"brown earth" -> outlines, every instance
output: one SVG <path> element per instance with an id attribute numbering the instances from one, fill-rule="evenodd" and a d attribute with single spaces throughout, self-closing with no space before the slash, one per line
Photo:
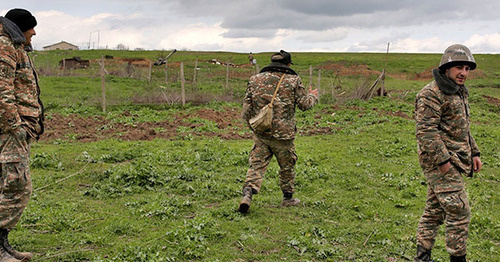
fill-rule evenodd
<path id="1" fill-rule="evenodd" d="M 380 75 L 381 71 L 374 70 L 369 67 L 370 66 L 364 65 L 355 65 L 347 66 L 347 68 L 344 64 L 340 63 L 324 63 L 318 67 L 319 69 L 332 71 L 341 76 L 367 76 Z"/>
<path id="2" fill-rule="evenodd" d="M 101 116 L 82 117 L 74 114 L 65 116 L 56 113 L 49 114 L 45 122 L 45 133 L 40 140 L 53 140 L 57 139 L 68 140 L 74 139 L 83 142 L 91 142 L 106 139 L 137 140 L 152 140 L 157 138 L 170 139 L 179 139 L 188 134 L 195 136 L 214 137 L 219 137 L 223 139 L 239 139 L 250 138 L 250 132 L 239 132 L 246 129 L 240 119 L 240 114 L 239 109 L 227 107 L 222 111 L 216 111 L 212 109 L 200 109 L 188 115 L 184 113 L 179 113 L 173 116 L 172 120 L 167 120 L 156 122 L 142 122 L 126 123 L 114 121 Z M 189 123 L 186 119 L 197 117 L 215 122 L 219 132 L 199 132 L 194 129 L 203 125 L 198 123 Z M 132 117 L 136 116 L 125 110 L 120 116 Z M 186 127 L 181 130 L 189 130 L 186 132 L 179 132 L 179 127 Z"/>
<path id="3" fill-rule="evenodd" d="M 129 120 L 125 123 L 99 116 L 62 115 L 57 113 L 48 114 L 45 123 L 45 133 L 40 140 L 44 141 L 59 140 L 68 141 L 91 142 L 107 139 L 115 139 L 129 141 L 161 139 L 173 140 L 184 139 L 186 135 L 197 137 L 217 137 L 230 140 L 239 139 L 250 139 L 252 134 L 240 119 L 240 108 L 232 107 L 227 107 L 218 110 L 203 108 L 188 113 L 184 112 L 180 112 L 175 114 L 167 120 L 152 122 L 134 122 Z M 303 127 L 299 132 L 302 135 L 314 135 L 333 134 L 341 128 L 336 127 L 318 127 L 320 120 L 323 116 L 340 109 L 338 106 L 334 106 L 330 109 L 319 112 L 313 117 L 318 121 L 310 126 Z M 188 120 L 192 119 L 203 119 L 211 121 L 216 125 L 217 129 L 209 132 L 201 132 L 199 131 L 203 124 Z M 399 111 L 395 112 L 384 111 L 373 107 L 380 115 L 389 115 L 395 117 L 399 117 L 407 119 L 411 117 Z M 121 115 L 114 119 L 125 117 L 128 119 L 139 118 L 140 117 L 125 110 Z M 361 112 L 359 117 L 361 117 L 366 109 L 358 108 Z"/>
<path id="4" fill-rule="evenodd" d="M 419 73 L 417 73 L 412 76 L 405 75 L 408 77 L 404 78 L 400 78 L 400 79 L 417 80 L 429 80 L 429 81 L 433 79 L 432 73 L 432 69 L 434 69 L 434 66 L 430 68 L 426 69 Z M 474 79 L 485 78 L 486 76 L 484 72 L 478 69 L 475 70 L 471 71 L 470 72 L 468 78 L 469 79 Z M 392 77 L 398 78 L 399 77 L 395 76 L 388 74 Z"/>
<path id="5" fill-rule="evenodd" d="M 339 62 L 340 63 L 326 62 L 321 65 L 318 68 L 322 70 L 329 70 L 335 73 L 340 76 L 377 76 L 381 74 L 381 71 L 375 70 L 371 68 L 367 65 L 354 65 L 346 66 L 345 63 Z M 389 72 L 386 74 L 390 77 L 398 79 L 409 80 L 432 80 L 432 70 L 436 67 L 432 67 L 415 74 L 401 73 L 396 74 Z M 484 72 L 478 69 L 469 72 L 469 79 L 485 78 L 486 76 Z"/>
<path id="6" fill-rule="evenodd" d="M 500 99 L 493 97 L 485 95 L 482 96 L 487 99 L 489 103 L 496 106 L 500 108 Z"/>

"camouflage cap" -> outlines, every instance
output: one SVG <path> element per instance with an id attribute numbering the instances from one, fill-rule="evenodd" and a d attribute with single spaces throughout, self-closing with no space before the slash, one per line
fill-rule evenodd
<path id="1" fill-rule="evenodd" d="M 271 57 L 271 62 L 275 62 L 282 63 L 287 65 L 289 64 L 293 64 L 291 58 L 291 54 L 283 50 L 279 50 L 281 51 L 279 52 L 274 53 Z"/>
<path id="2" fill-rule="evenodd" d="M 474 70 L 476 67 L 476 63 L 474 58 L 471 52 L 465 45 L 459 44 L 455 44 L 448 47 L 445 51 L 441 59 L 439 67 L 440 70 L 445 70 L 454 66 L 458 65 L 465 64 L 469 65 L 471 70 Z"/>

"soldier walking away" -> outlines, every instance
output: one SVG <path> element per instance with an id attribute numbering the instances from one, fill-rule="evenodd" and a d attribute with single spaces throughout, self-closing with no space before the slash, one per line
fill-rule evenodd
<path id="1" fill-rule="evenodd" d="M 31 259 L 32 254 L 27 252 L 21 253 L 13 249 L 8 240 L 9 231 L 17 224 L 29 200 L 32 191 L 31 178 L 29 172 L 30 145 L 32 140 L 37 140 L 43 132 L 43 106 L 39 97 L 40 91 L 35 70 L 28 54 L 31 49 L 31 37 L 36 34 L 34 27 L 38 24 L 35 18 L 29 11 L 22 9 L 11 9 L 4 17 L 0 17 L 0 169 L 1 173 L 0 182 L 0 261 L 25 261 Z"/>
<path id="2" fill-rule="evenodd" d="M 280 167 L 279 176 L 279 184 L 283 194 L 281 206 L 285 207 L 299 205 L 300 199 L 293 198 L 295 173 L 294 168 L 297 158 L 295 151 L 294 140 L 296 131 L 295 118 L 296 107 L 302 110 L 310 109 L 318 102 L 317 91 L 309 88 L 309 92 L 305 89 L 299 76 L 290 66 L 292 64 L 291 55 L 282 50 L 271 56 L 271 64 L 263 68 L 260 73 L 251 77 L 248 83 L 243 105 L 242 117 L 252 130 L 248 120 L 257 115 L 263 107 L 270 103 L 281 79 L 277 94 L 273 104 L 274 115 L 270 129 L 261 132 L 254 130 L 254 144 L 249 156 L 249 168 L 246 175 L 246 180 L 243 187 L 243 198 L 237 210 L 242 213 L 248 213 L 252 196 L 260 191 L 263 178 L 272 157 L 274 154 Z"/>
<path id="3" fill-rule="evenodd" d="M 479 149 L 470 131 L 470 109 L 468 99 L 468 90 L 464 85 L 470 70 L 476 69 L 476 63 L 471 51 L 465 46 L 458 43 L 447 48 L 442 56 L 439 68 L 432 71 L 435 80 L 428 84 L 417 94 L 415 106 L 416 134 L 418 149 L 419 161 L 428 184 L 427 201 L 417 229 L 417 254 L 414 261 L 432 261 L 431 254 L 440 225 L 446 222 L 446 247 L 452 262 L 466 261 L 466 250 L 470 219 L 470 208 L 462 175 L 472 176 L 474 172 L 479 172 L 482 166 Z"/>
<path id="4" fill-rule="evenodd" d="M 248 56 L 249 62 L 251 64 L 253 64 L 254 56 L 253 58 L 253 54 L 251 51 Z"/>

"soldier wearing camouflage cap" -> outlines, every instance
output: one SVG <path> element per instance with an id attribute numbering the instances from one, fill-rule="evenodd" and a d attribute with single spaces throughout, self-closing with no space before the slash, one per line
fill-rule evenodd
<path id="1" fill-rule="evenodd" d="M 418 148 L 419 161 L 424 173 L 428 185 L 427 200 L 424 211 L 417 228 L 417 254 L 414 261 L 432 261 L 431 254 L 440 225 L 446 222 L 446 248 L 450 256 L 450 261 L 455 262 L 466 261 L 466 250 L 470 219 L 470 208 L 464 185 L 463 174 L 472 177 L 473 172 L 479 172 L 482 166 L 479 149 L 470 131 L 470 109 L 468 99 L 468 90 L 464 85 L 470 70 L 476 69 L 476 62 L 471 52 L 465 45 L 455 44 L 445 50 L 438 68 L 433 70 L 434 81 L 425 86 L 417 95 L 415 106 L 416 134 Z"/>
<path id="2" fill-rule="evenodd" d="M 296 107 L 304 111 L 311 108 L 318 102 L 317 91 L 310 87 L 308 92 L 303 85 L 301 79 L 295 71 L 289 67 L 293 62 L 289 53 L 282 50 L 271 56 L 271 64 L 263 68 L 260 73 L 251 77 L 248 83 L 243 105 L 242 117 L 252 130 L 248 120 L 258 114 L 260 110 L 271 102 L 274 92 L 278 90 L 274 101 L 272 125 L 270 129 L 262 131 L 253 130 L 254 134 L 254 144 L 249 157 L 249 167 L 243 189 L 243 198 L 237 210 L 242 213 L 248 213 L 253 194 L 257 194 L 260 190 L 264 175 L 272 156 L 276 156 L 279 166 L 280 185 L 283 195 L 281 206 L 285 207 L 298 205 L 300 200 L 292 197 L 295 191 L 294 184 L 295 173 L 294 168 L 297 158 L 295 151 L 294 140 L 296 131 L 295 118 Z"/>
<path id="3" fill-rule="evenodd" d="M 31 50 L 31 37 L 36 34 L 34 28 L 37 24 L 35 17 L 28 11 L 24 9 L 11 9 L 4 17 L 0 17 L 0 168 L 1 174 L 0 197 L 0 261 L 25 261 L 31 259 L 32 254 L 28 252 L 18 252 L 11 247 L 8 240 L 9 231 L 17 224 L 29 200 L 32 191 L 31 178 L 29 172 L 29 161 L 31 140 L 38 139 L 43 132 L 43 106 L 39 97 L 40 91 L 36 74 L 31 60 L 27 53 Z"/>

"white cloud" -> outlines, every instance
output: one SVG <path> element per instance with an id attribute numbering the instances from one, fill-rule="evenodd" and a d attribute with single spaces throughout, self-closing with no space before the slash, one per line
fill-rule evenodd
<path id="1" fill-rule="evenodd" d="M 500 53 L 500 33 L 494 33 L 496 34 L 491 34 L 481 35 L 475 34 L 470 37 L 466 42 L 465 40 L 465 45 L 469 47 L 473 53 L 475 49 L 476 50 L 479 50 L 475 52 L 488 53 Z"/>
<path id="2" fill-rule="evenodd" d="M 433 38 L 419 39 L 414 39 L 410 38 L 400 39 L 396 41 L 390 45 L 390 52 L 394 52 L 411 53 L 420 52 L 427 53 L 438 52 L 438 53 L 442 50 L 441 52 L 445 50 L 447 46 L 453 44 L 452 42 L 448 42 L 437 37 L 431 37 Z"/>
<path id="3" fill-rule="evenodd" d="M 349 33 L 349 29 L 345 27 L 340 27 L 338 28 L 334 28 L 326 30 L 319 31 L 315 31 L 309 30 L 307 31 L 297 32 L 298 36 L 295 38 L 297 39 L 304 42 L 314 43 L 321 42 L 328 42 L 337 41 L 343 39 L 347 37 Z"/>
<path id="4" fill-rule="evenodd" d="M 169 30 L 171 33 L 164 36 L 156 46 L 162 49 L 178 49 L 201 50 L 212 50 L 216 47 L 218 51 L 223 45 L 224 41 L 222 34 L 227 30 L 220 27 L 220 23 L 213 25 L 207 25 L 200 23 L 177 28 L 175 31 Z"/>
<path id="5" fill-rule="evenodd" d="M 32 39 L 35 49 L 64 40 L 77 45 L 84 50 L 88 45 L 112 48 L 121 43 L 132 49 L 138 48 L 151 49 L 183 49 L 212 51 L 265 52 L 283 49 L 296 52 L 303 51 L 318 51 L 331 52 L 344 51 L 385 52 L 387 43 L 391 42 L 391 52 L 427 52 L 440 53 L 451 43 L 465 43 L 475 52 L 500 53 L 500 19 L 495 12 L 500 6 L 500 2 L 491 2 L 489 7 L 483 4 L 487 0 L 477 0 L 473 3 L 465 0 L 458 0 L 457 5 L 449 6 L 445 3 L 435 3 L 440 9 L 430 4 L 431 0 L 423 0 L 417 3 L 409 0 L 393 0 L 374 3 L 368 0 L 360 7 L 358 1 L 333 1 L 311 0 L 307 3 L 299 0 L 258 0 L 249 2 L 241 0 L 228 1 L 218 0 L 174 0 L 170 1 L 144 0 L 148 2 L 117 0 L 83 2 L 79 1 L 25 0 L 25 4 L 38 19 L 37 36 Z M 18 6 L 18 0 L 3 0 L 2 5 Z M 3 14 L 9 10 L 3 9 Z"/>

